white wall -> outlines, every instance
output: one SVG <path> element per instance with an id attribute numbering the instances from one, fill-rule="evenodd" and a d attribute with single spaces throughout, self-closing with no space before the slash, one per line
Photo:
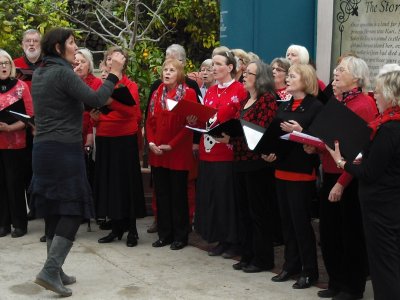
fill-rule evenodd
<path id="1" fill-rule="evenodd" d="M 334 0 L 317 0 L 317 33 L 316 56 L 316 62 L 318 78 L 328 84 L 331 77 L 330 71 L 331 59 L 332 35 L 333 17 Z"/>

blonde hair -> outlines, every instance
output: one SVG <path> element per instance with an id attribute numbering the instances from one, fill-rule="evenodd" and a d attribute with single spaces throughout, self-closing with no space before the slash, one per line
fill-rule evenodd
<path id="1" fill-rule="evenodd" d="M 310 65 L 306 64 L 295 64 L 290 67 L 288 72 L 294 72 L 300 75 L 300 79 L 302 83 L 304 86 L 304 92 L 311 95 L 316 96 L 318 95 L 319 89 L 317 77 L 315 69 Z"/>
<path id="2" fill-rule="evenodd" d="M 382 93 L 384 101 L 391 103 L 391 106 L 400 106 L 400 65 L 391 64 L 389 65 L 384 65 L 380 71 L 378 76 L 376 78 L 376 85 L 380 85 L 382 88 Z"/>

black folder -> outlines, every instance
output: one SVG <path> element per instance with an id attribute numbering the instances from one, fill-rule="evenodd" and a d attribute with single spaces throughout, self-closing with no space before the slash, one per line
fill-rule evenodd
<path id="1" fill-rule="evenodd" d="M 136 102 L 129 90 L 126 86 L 115 88 L 111 96 L 111 98 L 112 98 L 117 101 L 128 106 L 131 106 L 136 105 Z"/>
<path id="2" fill-rule="evenodd" d="M 25 123 L 27 125 L 31 125 L 32 127 L 35 123 L 34 124 L 34 119 L 33 115 L 32 117 L 28 115 L 21 113 L 10 110 L 7 110 L 7 111 L 14 119 L 14 123 L 15 121 L 16 120 L 21 121 Z"/>
<path id="3" fill-rule="evenodd" d="M 16 118 L 9 113 L 8 110 L 12 110 L 12 111 L 24 114 L 26 114 L 26 112 L 23 100 L 21 99 L 6 107 L 2 110 L 0 112 L 0 122 L 3 122 L 8 124 L 12 124 L 16 122 L 17 121 Z"/>
<path id="4" fill-rule="evenodd" d="M 275 118 L 267 128 L 262 127 L 247 121 L 241 119 L 241 122 L 246 142 L 250 150 L 258 153 L 265 154 L 275 153 L 277 157 L 281 158 L 288 154 L 296 143 L 289 141 L 280 139 L 280 137 L 286 133 L 280 128 L 280 124 L 283 120 L 279 118 Z"/>
<path id="5" fill-rule="evenodd" d="M 223 123 L 218 124 L 215 126 L 211 128 L 207 128 L 205 129 L 187 126 L 186 127 L 190 129 L 216 137 L 220 138 L 222 137 L 222 133 L 224 133 L 231 137 L 237 137 L 242 136 L 244 135 L 241 123 L 242 120 L 236 119 L 231 119 Z"/>
<path id="6" fill-rule="evenodd" d="M 334 141 L 337 140 L 339 141 L 341 153 L 346 160 L 353 161 L 370 140 L 371 128 L 369 128 L 366 122 L 354 112 L 334 98 L 331 98 L 316 117 L 308 130 L 312 135 L 316 136 L 325 142 L 330 147 L 334 150 Z"/>

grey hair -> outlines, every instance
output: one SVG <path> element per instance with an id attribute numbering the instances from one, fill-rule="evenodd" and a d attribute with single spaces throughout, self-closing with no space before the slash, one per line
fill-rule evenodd
<path id="1" fill-rule="evenodd" d="M 382 94 L 385 102 L 391 102 L 391 106 L 400 106 L 400 66 L 395 64 L 388 64 L 383 66 L 379 73 L 379 74 L 376 78 L 376 85 L 380 85 L 382 88 Z"/>
<path id="2" fill-rule="evenodd" d="M 271 66 L 259 60 L 254 60 L 256 61 L 252 61 L 248 64 L 255 64 L 257 68 L 255 79 L 255 89 L 257 94 L 257 98 L 268 92 L 275 94 L 275 87 L 273 75 Z"/>
<path id="3" fill-rule="evenodd" d="M 25 35 L 32 34 L 38 34 L 40 39 L 41 39 L 41 33 L 36 29 L 29 29 L 25 31 L 24 30 L 22 38 L 24 39 L 27 36 Z"/>
<path id="4" fill-rule="evenodd" d="M 203 67 L 208 67 L 206 68 L 212 67 L 212 59 L 207 59 L 203 61 L 200 67 L 200 69 Z"/>
<path id="5" fill-rule="evenodd" d="M 94 68 L 93 56 L 90 50 L 86 48 L 81 48 L 76 52 L 78 53 L 84 56 L 84 57 L 89 63 L 89 73 L 93 74 Z"/>
<path id="6" fill-rule="evenodd" d="M 285 70 L 285 74 L 286 72 L 287 74 L 291 64 L 289 60 L 285 58 L 281 57 L 276 57 L 278 58 L 274 58 L 271 63 L 271 67 L 276 63 L 279 67 Z"/>
<path id="7" fill-rule="evenodd" d="M 185 66 L 186 62 L 186 52 L 183 46 L 182 46 L 178 44 L 171 44 L 166 50 L 166 56 L 170 56 L 171 55 L 175 58 L 182 62 Z"/>
<path id="8" fill-rule="evenodd" d="M 349 57 L 344 57 L 341 62 L 342 65 L 342 63 L 347 66 L 348 70 L 352 74 L 353 78 L 357 79 L 357 86 L 363 89 L 369 84 L 369 70 L 368 66 L 364 60 L 363 59 L 351 56 L 347 56 Z"/>
<path id="9" fill-rule="evenodd" d="M 14 62 L 12 58 L 8 52 L 2 49 L 0 49 L 0 56 L 4 56 L 5 57 L 10 61 L 11 67 L 10 74 L 10 78 L 15 78 L 16 74 L 16 67 Z"/>
<path id="10" fill-rule="evenodd" d="M 289 51 L 293 51 L 297 53 L 299 57 L 299 60 L 301 64 L 308 64 L 309 62 L 309 53 L 307 49 L 303 46 L 299 45 L 295 45 L 293 44 L 289 46 L 286 52 L 286 58 Z"/>
<path id="11" fill-rule="evenodd" d="M 215 53 L 230 51 L 230 49 L 228 47 L 224 46 L 219 46 L 213 49 L 211 57 L 213 57 L 217 54 Z"/>

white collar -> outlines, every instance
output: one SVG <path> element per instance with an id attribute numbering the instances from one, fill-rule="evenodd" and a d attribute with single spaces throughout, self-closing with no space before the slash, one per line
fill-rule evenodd
<path id="1" fill-rule="evenodd" d="M 226 88 L 230 86 L 235 80 L 236 79 L 232 79 L 231 81 L 224 83 L 218 83 L 218 88 Z"/>

